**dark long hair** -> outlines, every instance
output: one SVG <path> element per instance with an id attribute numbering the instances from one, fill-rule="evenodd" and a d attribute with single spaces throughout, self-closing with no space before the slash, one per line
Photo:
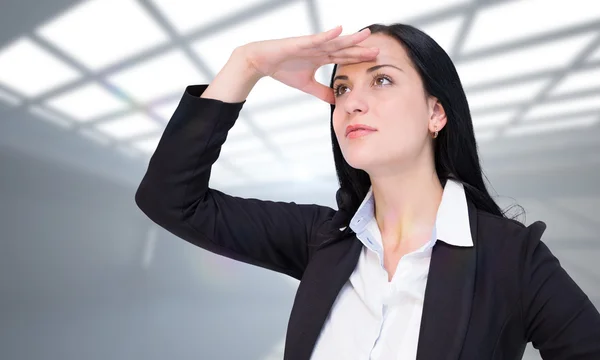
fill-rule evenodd
<path id="1" fill-rule="evenodd" d="M 372 34 L 381 33 L 396 39 L 405 50 L 422 80 L 426 93 L 437 98 L 445 110 L 447 117 L 447 123 L 434 142 L 434 156 L 436 172 L 443 187 L 449 178 L 463 184 L 467 198 L 479 209 L 498 216 L 505 217 L 504 213 L 490 195 L 485 185 L 479 159 L 472 121 L 466 96 L 454 65 L 447 53 L 429 36 L 413 26 L 402 24 L 383 25 L 375 24 L 368 26 Z M 365 171 L 351 167 L 344 159 L 333 128 L 333 112 L 336 106 L 331 104 L 331 118 L 330 122 L 332 143 L 335 166 L 340 187 L 336 195 L 339 210 L 336 216 L 337 226 L 346 226 L 368 192 L 371 183 L 368 175 Z M 337 66 L 334 66 L 330 87 L 332 87 Z"/>

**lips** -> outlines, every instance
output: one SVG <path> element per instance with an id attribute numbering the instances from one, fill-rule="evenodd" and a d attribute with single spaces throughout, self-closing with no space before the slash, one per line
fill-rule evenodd
<path id="1" fill-rule="evenodd" d="M 357 124 L 355 125 L 349 125 L 346 129 L 345 135 L 348 137 L 350 136 L 353 137 L 358 135 L 359 136 L 365 135 L 370 133 L 376 131 L 376 129 L 372 127 L 362 124 Z"/>

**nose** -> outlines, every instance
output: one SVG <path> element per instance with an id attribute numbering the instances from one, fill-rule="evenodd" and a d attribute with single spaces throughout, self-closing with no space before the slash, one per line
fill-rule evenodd
<path id="1" fill-rule="evenodd" d="M 345 95 L 344 103 L 344 107 L 345 111 L 349 114 L 358 113 L 364 113 L 368 111 L 368 105 L 366 100 L 366 96 L 359 91 L 356 86 L 356 88 L 352 90 Z"/>

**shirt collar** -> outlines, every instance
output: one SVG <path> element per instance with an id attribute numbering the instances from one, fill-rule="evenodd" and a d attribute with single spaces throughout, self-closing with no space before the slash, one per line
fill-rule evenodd
<path id="1" fill-rule="evenodd" d="M 473 243 L 470 228 L 468 209 L 464 186 L 459 182 L 448 179 L 444 188 L 441 202 L 438 209 L 434 231 L 436 235 L 436 238 L 451 245 L 463 247 L 472 247 Z M 372 187 L 371 187 L 350 222 L 350 228 L 357 234 L 364 232 L 370 222 L 374 219 L 375 205 Z"/>
<path id="2" fill-rule="evenodd" d="M 438 211 L 436 220 L 437 238 L 451 245 L 465 247 L 472 247 L 473 243 L 469 219 L 468 206 L 463 184 L 453 180 L 447 180 L 440 205 Z"/>

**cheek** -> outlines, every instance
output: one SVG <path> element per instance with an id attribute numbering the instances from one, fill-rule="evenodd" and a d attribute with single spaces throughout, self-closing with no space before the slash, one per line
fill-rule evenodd
<path id="1" fill-rule="evenodd" d="M 397 107 L 385 109 L 386 113 L 380 115 L 387 120 L 381 128 L 383 131 L 382 136 L 382 140 L 391 153 L 401 153 L 412 150 L 409 149 L 418 149 L 426 137 L 428 129 L 428 122 L 426 114 L 419 108 L 406 104 L 406 107 Z"/>
<path id="2" fill-rule="evenodd" d="M 390 153 L 403 153 L 417 147 L 418 143 L 420 143 L 422 138 L 422 133 L 421 128 L 417 127 L 414 120 L 402 119 L 396 123 L 386 128 L 383 141 L 388 149 Z"/>
<path id="3" fill-rule="evenodd" d="M 338 140 L 339 143 L 340 141 L 344 131 L 343 127 L 342 120 L 336 112 L 337 111 L 334 111 L 332 119 L 332 123 L 335 134 Z"/>
<path id="4" fill-rule="evenodd" d="M 422 100 L 413 96 L 406 96 L 399 102 L 386 102 L 390 106 L 381 107 L 380 110 L 379 117 L 383 119 L 389 119 L 386 123 L 391 127 L 395 128 L 400 136 L 404 132 L 406 136 L 415 135 L 428 127 L 428 114 L 426 104 L 424 104 Z"/>

